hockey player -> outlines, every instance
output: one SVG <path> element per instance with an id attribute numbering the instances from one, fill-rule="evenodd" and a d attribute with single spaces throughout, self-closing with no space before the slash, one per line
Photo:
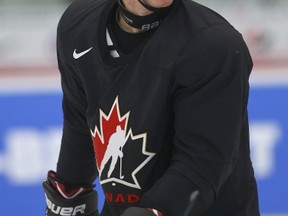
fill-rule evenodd
<path id="1" fill-rule="evenodd" d="M 199 4 L 189 0 L 77 0 L 66 10 L 58 25 L 57 50 L 59 67 L 63 92 L 64 127 L 60 153 L 56 172 L 50 171 L 43 184 L 47 200 L 46 216 L 73 215 L 98 216 L 97 195 L 93 183 L 98 177 L 104 191 L 105 203 L 100 215 L 105 216 L 181 216 L 185 215 L 194 216 L 259 216 L 257 189 L 249 154 L 249 135 L 247 109 L 249 90 L 248 80 L 252 67 L 252 61 L 242 36 L 219 14 Z M 198 192 L 193 204 L 189 206 L 189 196 Z"/>

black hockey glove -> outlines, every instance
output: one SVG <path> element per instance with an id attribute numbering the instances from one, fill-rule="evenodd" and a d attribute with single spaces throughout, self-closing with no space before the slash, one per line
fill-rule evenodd
<path id="1" fill-rule="evenodd" d="M 49 170 L 47 179 L 43 183 L 43 187 L 45 192 L 46 200 L 46 212 L 45 216 L 99 216 L 98 212 L 97 203 L 98 203 L 97 198 L 97 194 L 95 190 L 93 190 L 94 185 L 89 186 L 85 185 L 79 185 L 76 187 L 70 187 L 58 178 L 57 177 L 55 172 Z"/>
<path id="2" fill-rule="evenodd" d="M 157 216 L 155 215 L 159 216 L 163 216 L 162 213 L 156 210 L 151 209 L 147 208 L 137 207 L 131 207 L 127 209 L 126 209 L 121 216 Z M 154 212 L 156 213 L 153 213 Z"/>

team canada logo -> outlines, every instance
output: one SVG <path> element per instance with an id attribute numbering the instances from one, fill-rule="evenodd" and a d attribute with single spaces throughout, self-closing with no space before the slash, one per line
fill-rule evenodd
<path id="1" fill-rule="evenodd" d="M 96 163 L 99 173 L 99 177 L 101 185 L 108 183 L 115 185 L 118 183 L 129 187 L 141 189 L 141 187 L 137 179 L 136 175 L 152 158 L 156 154 L 146 151 L 146 140 L 147 134 L 145 133 L 134 135 L 132 129 L 127 127 L 129 119 L 130 111 L 123 115 L 121 115 L 118 98 L 117 96 L 107 116 L 100 108 L 99 113 L 100 121 L 99 129 L 96 125 L 94 131 L 91 131 L 94 147 Z"/>

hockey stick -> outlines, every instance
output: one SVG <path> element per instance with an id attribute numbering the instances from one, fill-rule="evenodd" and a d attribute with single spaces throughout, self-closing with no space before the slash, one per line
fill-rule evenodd
<path id="1" fill-rule="evenodd" d="M 195 204 L 196 200 L 197 196 L 198 198 L 199 192 L 197 189 L 196 191 L 192 192 L 192 194 L 190 196 L 189 203 L 185 211 L 183 216 L 190 216 L 188 215 L 192 212 L 191 211 Z"/>
<path id="2" fill-rule="evenodd" d="M 122 175 L 122 158 L 124 157 L 120 157 L 120 179 L 123 179 L 124 177 L 124 175 Z M 123 154 L 123 147 L 120 147 L 120 150 Z"/>

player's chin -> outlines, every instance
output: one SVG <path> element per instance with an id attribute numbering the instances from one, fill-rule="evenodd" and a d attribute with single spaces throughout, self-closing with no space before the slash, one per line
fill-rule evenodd
<path id="1" fill-rule="evenodd" d="M 170 6 L 174 0 L 141 0 L 145 3 L 147 3 L 147 4 L 157 8 L 160 8 Z"/>

